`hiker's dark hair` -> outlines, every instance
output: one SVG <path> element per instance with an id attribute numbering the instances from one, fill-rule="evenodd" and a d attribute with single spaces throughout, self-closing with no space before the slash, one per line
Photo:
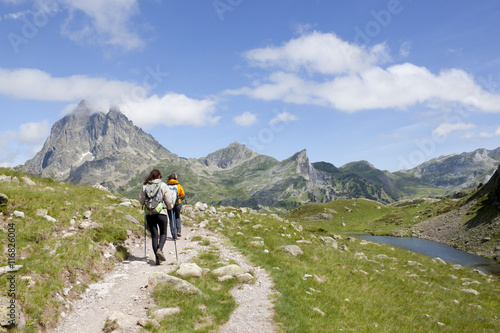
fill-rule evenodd
<path id="1" fill-rule="evenodd" d="M 174 174 L 170 174 L 168 177 L 168 181 L 169 180 L 173 179 L 176 180 L 178 179 L 177 174 L 173 173 Z"/>
<path id="2" fill-rule="evenodd" d="M 163 178 L 162 177 L 161 172 L 159 170 L 155 169 L 153 169 L 150 174 L 146 177 L 143 184 L 145 185 L 152 180 L 159 179 Z"/>

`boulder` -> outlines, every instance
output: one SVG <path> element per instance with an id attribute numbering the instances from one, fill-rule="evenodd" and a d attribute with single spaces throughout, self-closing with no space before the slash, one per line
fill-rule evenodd
<path id="1" fill-rule="evenodd" d="M 336 249 L 338 248 L 338 245 L 335 239 L 331 237 L 320 237 L 320 240 L 324 242 L 325 244 L 330 245 L 330 243 L 332 247 Z"/>
<path id="2" fill-rule="evenodd" d="M 169 316 L 180 313 L 181 311 L 180 307 L 171 307 L 169 308 L 161 308 L 153 311 L 152 313 L 156 320 L 162 320 L 164 317 Z"/>
<path id="3" fill-rule="evenodd" d="M 23 176 L 25 177 L 22 177 L 23 182 L 27 185 L 32 186 L 36 186 L 36 183 L 28 177 L 27 176 Z"/>
<path id="4" fill-rule="evenodd" d="M 239 266 L 240 265 L 233 264 L 225 266 L 213 270 L 213 274 L 217 275 L 218 276 L 224 276 L 226 275 L 235 276 L 249 272 L 248 271 L 248 270 Z"/>
<path id="5" fill-rule="evenodd" d="M 176 273 L 181 276 L 184 277 L 192 276 L 199 277 L 202 275 L 202 269 L 195 263 L 182 263 Z"/>
<path id="6" fill-rule="evenodd" d="M 166 284 L 179 291 L 188 294 L 199 294 L 203 295 L 204 294 L 200 289 L 188 282 L 179 278 L 166 274 L 167 273 L 153 272 L 149 277 L 148 281 L 148 285 L 152 290 L 156 285 L 161 284 Z"/>
<path id="7" fill-rule="evenodd" d="M 0 206 L 4 206 L 7 205 L 7 204 L 9 200 L 8 196 L 2 193 L 0 193 Z"/>
<path id="8" fill-rule="evenodd" d="M 286 245 L 288 246 L 283 246 L 279 247 L 280 250 L 285 252 L 295 257 L 303 254 L 303 252 L 299 246 L 295 245 Z"/>

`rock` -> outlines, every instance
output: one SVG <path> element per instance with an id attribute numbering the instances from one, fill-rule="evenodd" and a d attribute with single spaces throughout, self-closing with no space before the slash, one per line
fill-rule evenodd
<path id="1" fill-rule="evenodd" d="M 463 292 L 470 293 L 475 295 L 479 295 L 479 292 L 473 289 L 462 289 L 461 291 Z"/>
<path id="2" fill-rule="evenodd" d="M 16 265 L 10 266 L 11 265 L 7 266 L 0 267 L 0 275 L 7 273 L 13 272 L 17 272 L 19 270 L 24 266 L 22 265 Z"/>
<path id="3" fill-rule="evenodd" d="M 31 186 L 36 186 L 36 183 L 28 177 L 27 176 L 23 176 L 22 179 L 25 184 Z"/>
<path id="4" fill-rule="evenodd" d="M 295 257 L 303 254 L 303 252 L 298 245 L 288 245 L 287 246 L 283 246 L 279 247 L 279 249 Z"/>
<path id="5" fill-rule="evenodd" d="M 90 211 L 86 211 L 83 213 L 83 217 L 86 219 L 90 219 L 90 218 L 92 214 L 92 212 Z"/>
<path id="6" fill-rule="evenodd" d="M 10 176 L 0 175 L 0 183 L 11 183 L 11 178 Z"/>
<path id="7" fill-rule="evenodd" d="M 248 270 L 239 266 L 240 265 L 233 264 L 225 266 L 216 269 L 212 271 L 212 273 L 218 276 L 222 276 L 227 275 L 235 276 L 249 272 L 248 271 Z"/>
<path id="8" fill-rule="evenodd" d="M 320 309 L 316 307 L 312 309 L 314 310 L 312 311 L 318 312 L 320 315 L 325 316 L 325 313 Z"/>
<path id="9" fill-rule="evenodd" d="M 349 251 L 347 246 L 344 244 L 340 247 L 341 252 L 342 251 L 346 251 L 345 252 Z"/>
<path id="10" fill-rule="evenodd" d="M 208 209 L 208 205 L 206 203 L 196 202 L 195 206 L 194 204 L 194 209 L 200 211 L 206 211 L 204 210 Z"/>
<path id="11" fill-rule="evenodd" d="M 181 311 L 181 309 L 178 305 L 177 307 L 165 308 L 158 309 L 153 311 L 152 313 L 156 320 L 162 320 L 164 317 L 169 316 L 180 313 Z"/>
<path id="12" fill-rule="evenodd" d="M 338 247 L 338 245 L 335 239 L 331 237 L 322 237 L 321 235 L 320 240 L 323 241 L 326 245 L 331 244 L 331 246 L 335 249 L 339 248 Z"/>
<path id="13" fill-rule="evenodd" d="M 265 246 L 264 241 L 260 240 L 257 240 L 253 241 L 249 243 L 250 247 L 263 247 Z"/>
<path id="14" fill-rule="evenodd" d="M 176 273 L 181 276 L 184 277 L 192 276 L 199 277 L 202 275 L 202 269 L 195 263 L 182 263 Z"/>
<path id="15" fill-rule="evenodd" d="M 406 263 L 410 266 L 422 266 L 422 264 L 416 261 L 409 261 Z"/>
<path id="16" fill-rule="evenodd" d="M 0 206 L 4 206 L 8 204 L 9 199 L 8 196 L 2 193 L 0 193 Z"/>
<path id="17" fill-rule="evenodd" d="M 48 215 L 43 216 L 50 222 L 54 222 L 53 223 L 57 221 L 56 219 Z"/>
<path id="18" fill-rule="evenodd" d="M 15 217 L 24 218 L 25 216 L 24 212 L 16 211 L 14 211 L 13 214 Z"/>
<path id="19" fill-rule="evenodd" d="M 436 262 L 446 265 L 447 263 L 442 259 L 438 257 L 431 259 L 435 262 Z"/>
<path id="20" fill-rule="evenodd" d="M 355 258 L 360 259 L 367 259 L 367 256 L 362 252 L 356 252 L 354 255 Z"/>
<path id="21" fill-rule="evenodd" d="M 37 209 L 36 211 L 36 215 L 39 216 L 43 217 L 47 215 L 48 213 L 49 212 L 45 209 Z"/>
<path id="22" fill-rule="evenodd" d="M 229 280 L 234 279 L 234 276 L 230 275 L 226 275 L 218 277 L 218 282 L 223 282 Z"/>
<path id="23" fill-rule="evenodd" d="M 148 285 L 152 290 L 156 285 L 161 284 L 167 284 L 179 291 L 188 294 L 199 294 L 203 295 L 203 292 L 198 288 L 186 281 L 176 277 L 166 274 L 167 273 L 153 272 L 149 277 L 148 281 Z"/>
<path id="24" fill-rule="evenodd" d="M 116 311 L 110 315 L 107 319 L 107 323 L 105 326 L 108 330 L 102 330 L 108 332 L 112 332 L 118 329 L 120 330 L 116 332 L 124 332 L 129 330 L 137 326 L 137 318 L 132 317 L 120 311 Z"/>
<path id="25" fill-rule="evenodd" d="M 17 300 L 2 296 L 0 296 L 0 327 L 12 327 L 17 326 L 17 328 L 23 330 L 25 326 L 24 316 L 22 315 L 21 309 Z"/>
<path id="26" fill-rule="evenodd" d="M 249 273 L 243 273 L 245 274 L 240 274 L 235 277 L 240 281 L 245 282 L 249 282 L 253 280 L 255 278 Z"/>

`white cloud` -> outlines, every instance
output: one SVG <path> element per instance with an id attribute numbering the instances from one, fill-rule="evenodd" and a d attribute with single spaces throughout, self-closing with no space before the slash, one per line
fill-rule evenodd
<path id="1" fill-rule="evenodd" d="M 170 92 L 162 96 L 154 95 L 147 98 L 130 101 L 124 103 L 118 104 L 119 109 L 130 119 L 137 125 L 144 128 L 149 128 L 160 124 L 170 127 L 184 125 L 196 126 L 213 125 L 217 124 L 220 118 L 219 116 L 214 116 L 216 101 L 209 99 L 200 100 L 192 99 L 182 94 L 178 94 Z"/>
<path id="2" fill-rule="evenodd" d="M 160 124 L 169 126 L 186 125 L 200 126 L 217 124 L 219 117 L 213 116 L 217 102 L 213 99 L 193 99 L 181 94 L 170 92 L 162 96 L 155 95 L 149 96 L 149 92 L 146 87 L 127 82 L 96 77 L 96 78 L 80 75 L 55 78 L 48 74 L 39 70 L 33 69 L 5 70 L 0 68 L 0 94 L 16 98 L 45 101 L 61 101 L 70 103 L 63 113 L 68 113 L 73 111 L 75 104 L 81 100 L 85 99 L 92 110 L 106 112 L 112 106 L 118 106 L 136 125 L 150 127 Z"/>
<path id="3" fill-rule="evenodd" d="M 257 122 L 257 117 L 256 115 L 249 112 L 244 112 L 243 114 L 234 117 L 233 120 L 237 125 L 242 126 L 250 126 Z"/>
<path id="4" fill-rule="evenodd" d="M 47 101 L 73 101 L 83 99 L 104 99 L 114 101 L 119 99 L 126 95 L 130 95 L 137 87 L 135 84 L 127 82 L 114 80 L 108 80 L 104 78 L 94 78 L 83 75 L 75 75 L 67 77 L 53 77 L 49 74 L 36 69 L 20 69 L 14 70 L 0 69 L 0 94 L 23 99 Z"/>
<path id="5" fill-rule="evenodd" d="M 39 123 L 32 122 L 21 124 L 17 130 L 13 130 L 2 132 L 0 132 L 0 162 L 0 167 L 12 167 L 23 163 L 28 159 L 33 157 L 41 148 L 45 140 L 48 136 L 50 132 L 50 125 L 47 119 Z"/>
<path id="6" fill-rule="evenodd" d="M 279 122 L 283 122 L 286 123 L 294 121 L 298 121 L 299 118 L 295 115 L 285 111 L 277 115 L 272 119 L 270 120 L 269 124 L 271 125 L 275 124 Z"/>
<path id="7" fill-rule="evenodd" d="M 456 131 L 460 131 L 473 129 L 477 127 L 475 124 L 471 123 L 443 123 L 433 130 L 432 135 L 436 137 L 445 137 L 449 136 L 452 132 Z"/>
<path id="8" fill-rule="evenodd" d="M 264 68 L 275 67 L 291 71 L 296 71 L 305 70 L 312 73 L 331 74 L 338 74 L 350 72 L 357 72 L 370 67 L 375 64 L 387 62 L 390 58 L 385 44 L 378 44 L 370 48 L 361 47 L 342 40 L 334 34 L 330 33 L 321 33 L 316 31 L 309 34 L 305 34 L 278 47 L 271 46 L 247 51 L 244 55 L 252 65 Z"/>
<path id="9" fill-rule="evenodd" d="M 21 124 L 18 131 L 16 136 L 18 141 L 21 143 L 30 144 L 38 144 L 43 143 L 48 136 L 50 132 L 51 125 L 50 125 L 48 119 L 39 123 L 32 122 Z"/>
<path id="10" fill-rule="evenodd" d="M 226 91 L 227 94 L 244 95 L 263 100 L 281 100 L 288 103 L 320 105 L 348 112 L 372 109 L 403 109 L 419 104 L 424 104 L 428 107 L 439 107 L 444 104 L 459 105 L 476 108 L 488 112 L 500 112 L 500 96 L 488 92 L 475 82 L 473 77 L 461 69 L 443 69 L 436 75 L 426 68 L 409 63 L 397 64 L 383 68 L 381 65 L 390 59 L 385 44 L 379 44 L 369 49 L 357 46 L 341 40 L 334 34 L 314 32 L 292 40 L 279 47 L 260 48 L 248 51 L 245 55 L 251 65 L 273 70 L 264 80 L 254 81 L 253 87 L 244 87 L 239 89 Z"/>
<path id="11" fill-rule="evenodd" d="M 67 0 L 65 3 L 70 14 L 66 22 L 63 32 L 73 40 L 78 41 L 86 40 L 87 41 L 94 40 L 96 35 L 98 40 L 101 44 L 124 48 L 126 50 L 142 48 L 144 43 L 137 33 L 131 29 L 133 25 L 131 18 L 139 12 L 139 4 L 137 0 L 109 0 L 105 1 L 97 0 Z M 84 13 L 83 17 L 77 15 Z"/>

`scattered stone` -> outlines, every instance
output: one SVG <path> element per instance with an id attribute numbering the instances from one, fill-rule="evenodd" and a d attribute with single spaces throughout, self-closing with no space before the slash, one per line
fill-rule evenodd
<path id="1" fill-rule="evenodd" d="M 479 292 L 473 289 L 462 289 L 461 291 L 463 292 L 470 293 L 475 295 L 479 295 Z"/>
<path id="2" fill-rule="evenodd" d="M 320 309 L 316 307 L 312 309 L 314 310 L 312 311 L 318 312 L 320 315 L 325 316 L 325 313 Z"/>
<path id="3" fill-rule="evenodd" d="M 199 277 L 201 276 L 203 272 L 201 268 L 195 263 L 182 263 L 176 273 L 182 277 L 188 277 L 190 276 Z"/>
<path id="4" fill-rule="evenodd" d="M 235 277 L 240 281 L 245 282 L 249 282 L 253 280 L 255 278 L 249 273 L 243 273 L 245 274 L 240 274 Z"/>
<path id="5" fill-rule="evenodd" d="M 367 256 L 362 252 L 356 252 L 354 255 L 355 258 L 360 259 L 367 259 Z"/>
<path id="6" fill-rule="evenodd" d="M 447 264 L 444 260 L 438 257 L 432 259 L 433 262 L 437 262 L 445 265 Z"/>
<path id="7" fill-rule="evenodd" d="M 218 277 L 218 282 L 222 282 L 233 279 L 235 277 L 231 275 L 225 275 L 223 276 Z"/>
<path id="8" fill-rule="evenodd" d="M 0 275 L 7 273 L 16 272 L 22 268 L 24 266 L 22 265 L 12 265 L 14 266 L 8 265 L 10 266 L 6 266 L 0 267 Z"/>
<path id="9" fill-rule="evenodd" d="M 322 241 L 326 244 L 331 244 L 331 246 L 335 249 L 339 248 L 338 247 L 337 241 L 334 238 L 330 237 L 325 237 L 321 236 L 320 239 Z"/>
<path id="10" fill-rule="evenodd" d="M 86 211 L 83 213 L 83 217 L 86 219 L 90 219 L 90 218 L 92 214 L 93 213 L 89 210 L 90 211 Z"/>
<path id="11" fill-rule="evenodd" d="M 8 204 L 9 199 L 8 196 L 2 193 L 0 193 L 0 206 L 4 206 Z"/>
<path id="12" fill-rule="evenodd" d="M 11 303 L 10 297 L 0 296 L 0 327 L 12 327 L 12 321 L 16 324 L 17 328 L 23 331 L 25 327 L 25 323 L 24 316 L 21 311 L 19 304 L 19 302 Z M 11 317 L 11 314 L 13 314 L 14 318 Z M 4 332 L 3 330 L 0 331 Z"/>
<path id="13" fill-rule="evenodd" d="M 139 224 L 138 220 L 132 216 L 127 214 L 126 216 L 125 214 L 125 219 L 126 219 L 131 222 L 135 224 Z"/>
<path id="14" fill-rule="evenodd" d="M 54 223 L 58 221 L 54 218 L 48 215 L 43 216 L 50 222 L 53 222 Z"/>
<path id="15" fill-rule="evenodd" d="M 22 179 L 25 184 L 31 186 L 36 186 L 36 183 L 28 177 L 27 176 L 23 176 Z"/>
<path id="16" fill-rule="evenodd" d="M 181 312 L 181 309 L 178 305 L 177 307 L 163 308 L 155 310 L 152 313 L 156 320 L 162 320 L 164 317 L 173 315 L 178 314 Z"/>
<path id="17" fill-rule="evenodd" d="M 423 266 L 422 264 L 416 261 L 409 261 L 406 263 L 410 266 Z"/>
<path id="18" fill-rule="evenodd" d="M 278 248 L 294 257 L 295 257 L 299 255 L 303 255 L 304 254 L 300 247 L 296 245 L 289 245 L 285 246 L 282 246 Z"/>
<path id="19" fill-rule="evenodd" d="M 348 252 L 349 251 L 346 245 L 344 243 L 340 248 L 341 251 Z"/>
<path id="20" fill-rule="evenodd" d="M 176 277 L 169 275 L 165 273 L 155 272 L 149 276 L 148 283 L 148 287 L 152 290 L 156 285 L 161 284 L 167 284 L 171 286 L 175 289 L 179 291 L 183 292 L 187 294 L 199 294 L 203 295 L 204 294 L 201 290 L 190 283 L 186 281 Z"/>
<path id="21" fill-rule="evenodd" d="M 39 216 L 43 217 L 47 215 L 48 213 L 47 209 L 37 209 L 36 211 L 36 215 Z"/>
<path id="22" fill-rule="evenodd" d="M 263 240 L 255 240 L 257 241 L 253 241 L 248 244 L 252 247 L 264 247 L 265 245 Z"/>
<path id="23" fill-rule="evenodd" d="M 248 271 L 248 270 L 239 266 L 240 265 L 233 264 L 225 266 L 216 269 L 212 271 L 212 273 L 218 276 L 224 276 L 226 275 L 235 276 L 249 272 Z"/>
<path id="24" fill-rule="evenodd" d="M 261 224 L 257 224 L 251 227 L 254 229 L 257 229 L 262 227 L 262 225 Z"/>
<path id="25" fill-rule="evenodd" d="M 16 217 L 20 218 L 24 218 L 25 216 L 24 212 L 16 211 L 14 211 L 13 214 Z"/>

